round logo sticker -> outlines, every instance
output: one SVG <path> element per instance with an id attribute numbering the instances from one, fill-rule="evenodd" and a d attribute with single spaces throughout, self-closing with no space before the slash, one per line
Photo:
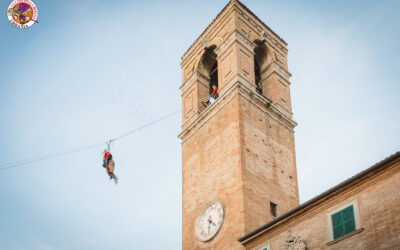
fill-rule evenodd
<path id="1" fill-rule="evenodd" d="M 37 23 L 38 14 L 38 10 L 35 4 L 30 0 L 14 0 L 10 5 L 7 11 L 7 15 L 9 20 L 14 26 L 18 28 L 23 29 L 27 28 L 31 26 L 36 22 Z"/>

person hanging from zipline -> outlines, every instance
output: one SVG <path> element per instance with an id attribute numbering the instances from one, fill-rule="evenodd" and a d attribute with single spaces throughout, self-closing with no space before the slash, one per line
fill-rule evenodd
<path id="1" fill-rule="evenodd" d="M 105 149 L 103 152 L 103 167 L 106 168 L 107 173 L 111 179 L 109 180 L 114 179 L 115 183 L 119 182 L 118 181 L 118 179 L 114 173 L 115 163 L 113 160 L 112 154 L 108 151 L 110 151 L 110 146 L 111 140 L 108 144 L 108 149 Z"/>
<path id="2" fill-rule="evenodd" d="M 103 157 L 103 167 L 106 168 L 107 168 L 107 167 L 112 159 L 112 154 L 106 149 L 104 149 L 103 154 L 104 154 Z"/>

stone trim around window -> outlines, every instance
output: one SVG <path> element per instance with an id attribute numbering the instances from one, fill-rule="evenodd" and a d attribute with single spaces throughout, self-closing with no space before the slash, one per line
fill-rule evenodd
<path id="1" fill-rule="evenodd" d="M 353 235 L 355 232 L 362 231 L 360 219 L 359 209 L 357 199 L 355 199 L 331 210 L 328 210 L 328 212 L 326 215 L 328 227 L 328 243 L 329 245 L 344 238 L 347 238 L 347 236 Z M 332 221 L 331 216 L 336 213 L 350 206 L 353 205 L 354 213 L 355 226 L 355 230 L 352 232 L 342 236 L 342 237 L 335 239 L 334 238 Z"/>
<path id="2" fill-rule="evenodd" d="M 361 233 L 364 229 L 365 228 L 361 228 L 357 230 L 356 230 L 341 237 L 326 243 L 328 246 L 333 244 L 337 242 L 347 238 L 355 234 Z"/>

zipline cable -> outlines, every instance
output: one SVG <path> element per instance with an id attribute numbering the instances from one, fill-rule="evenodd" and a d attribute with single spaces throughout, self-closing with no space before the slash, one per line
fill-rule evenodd
<path id="1" fill-rule="evenodd" d="M 82 151 L 87 150 L 104 145 L 104 143 L 98 143 L 91 145 L 87 146 L 62 152 L 33 157 L 23 160 L 1 164 L 0 165 L 0 171 L 3 171 L 7 169 L 19 167 L 27 164 L 34 163 L 39 161 L 43 161 L 49 159 L 59 157 L 66 155 L 71 154 Z M 144 125 L 133 130 L 127 132 L 108 141 L 109 142 L 113 142 L 134 133 L 139 131 L 145 128 L 155 124 L 172 116 L 178 114 L 182 110 L 177 110 L 169 114 L 159 118 Z"/>
<path id="2" fill-rule="evenodd" d="M 181 112 L 181 110 L 177 110 L 169 114 L 159 118 L 140 127 L 130 131 L 126 133 L 112 139 L 110 141 L 114 142 L 115 141 L 120 139 L 121 138 L 129 135 L 145 128 L 159 122 L 168 118 Z"/>
<path id="3" fill-rule="evenodd" d="M 20 163 L 35 161 L 42 158 L 51 158 L 57 155 L 63 154 L 68 152 L 77 150 L 82 149 L 80 148 L 78 149 L 73 149 L 68 151 L 58 152 L 60 153 L 55 153 L 39 156 L 34 157 L 23 160 L 18 161 L 14 162 L 12 162 L 0 164 L 0 168 L 3 167 L 10 165 L 22 164 Z M 100 143 L 96 144 L 91 146 L 98 146 L 103 144 L 104 143 Z"/>
<path id="4" fill-rule="evenodd" d="M 9 164 L 9 166 L 4 167 L 0 168 L 0 171 L 4 171 L 4 170 L 21 166 L 32 163 L 58 157 L 74 153 L 86 150 L 104 145 L 104 143 L 98 143 L 100 144 L 96 144 L 89 146 L 83 147 L 81 148 L 68 151 L 60 153 L 56 153 L 51 155 L 49 155 L 42 157 L 38 157 L 28 160 L 20 161 L 17 163 L 13 164 Z"/>

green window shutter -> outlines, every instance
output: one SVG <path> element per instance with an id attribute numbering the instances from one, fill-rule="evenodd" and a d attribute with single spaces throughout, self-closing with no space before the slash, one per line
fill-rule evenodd
<path id="1" fill-rule="evenodd" d="M 350 206 L 342 210 L 343 218 L 346 221 L 351 219 L 355 217 L 354 216 L 353 205 Z"/>
<path id="2" fill-rule="evenodd" d="M 353 205 L 350 206 L 343 210 L 343 216 L 344 224 L 345 234 L 352 232 L 355 230 L 355 225 L 354 212 Z"/>
<path id="3" fill-rule="evenodd" d="M 350 206 L 336 213 L 331 215 L 333 230 L 334 239 L 336 239 L 355 230 L 355 226 L 354 211 L 353 205 Z"/>
<path id="4" fill-rule="evenodd" d="M 355 224 L 354 220 L 350 221 L 349 221 L 344 224 L 345 232 L 345 234 L 355 231 Z"/>
<path id="5" fill-rule="evenodd" d="M 334 227 L 342 223 L 342 220 L 341 211 L 332 215 L 332 222 Z"/>

